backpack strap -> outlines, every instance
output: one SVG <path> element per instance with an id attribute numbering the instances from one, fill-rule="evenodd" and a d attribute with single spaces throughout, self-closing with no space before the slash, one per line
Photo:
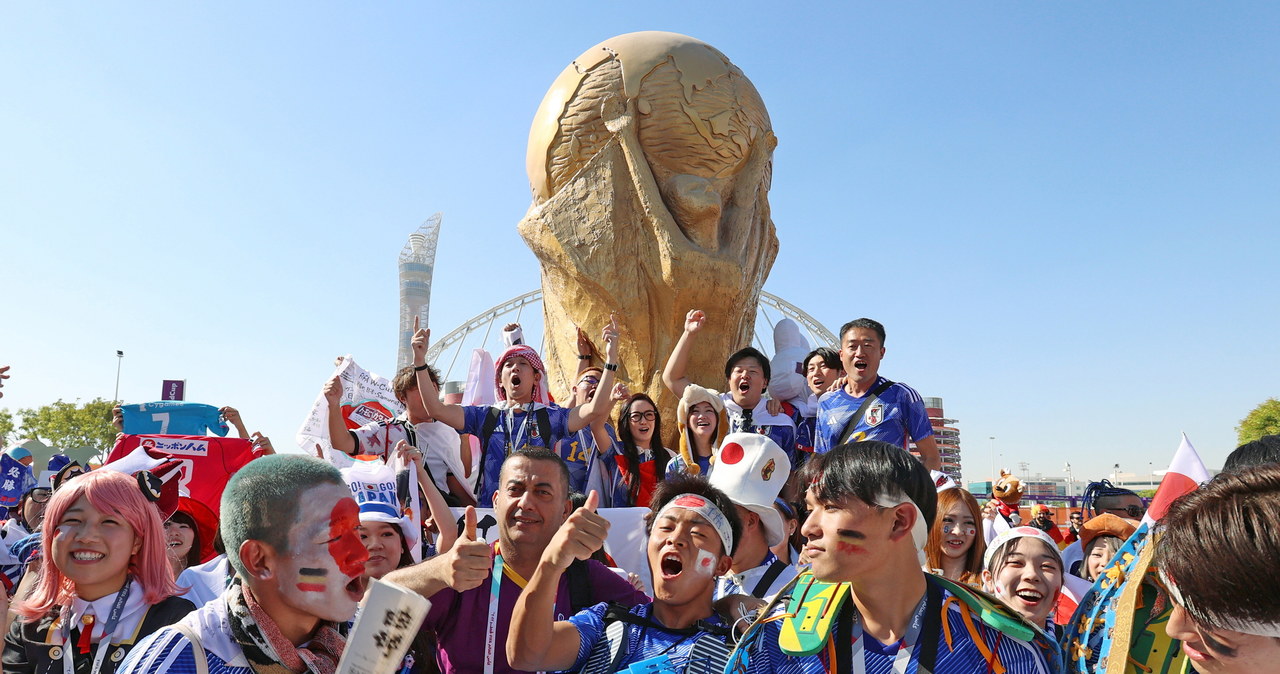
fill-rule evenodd
<path id="1" fill-rule="evenodd" d="M 548 411 L 546 407 L 541 407 L 534 411 L 535 421 L 545 447 L 549 449 L 553 449 L 553 442 L 552 429 Z"/>
<path id="2" fill-rule="evenodd" d="M 486 462 L 490 440 L 501 419 L 502 410 L 495 406 L 489 406 L 481 426 L 478 467 L 476 471 L 474 489 L 477 496 L 488 486 L 483 484 L 486 468 Z"/>
<path id="3" fill-rule="evenodd" d="M 184 636 L 190 643 L 193 649 L 193 658 L 196 669 L 196 674 L 209 674 L 207 655 L 198 636 L 190 626 L 180 621 L 170 626 Z"/>
<path id="4" fill-rule="evenodd" d="M 871 390 L 867 396 L 846 423 L 838 437 L 838 441 L 831 446 L 834 447 L 847 443 L 854 434 L 854 430 L 864 417 L 867 410 L 874 401 L 878 400 L 878 396 L 882 394 L 896 383 L 884 378 L 881 383 Z"/>
<path id="5" fill-rule="evenodd" d="M 571 612 L 575 614 L 584 609 L 594 605 L 589 569 L 586 560 L 575 559 L 566 570 L 565 575 L 567 580 Z"/>
<path id="6" fill-rule="evenodd" d="M 754 596 L 763 598 L 768 590 L 781 574 L 789 566 L 777 558 L 767 569 L 750 593 Z"/>

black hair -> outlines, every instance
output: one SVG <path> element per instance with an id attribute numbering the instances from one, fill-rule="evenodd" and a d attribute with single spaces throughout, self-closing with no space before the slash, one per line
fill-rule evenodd
<path id="1" fill-rule="evenodd" d="M 900 447 L 880 441 L 865 441 L 840 445 L 825 453 L 812 455 L 802 469 L 802 480 L 821 502 L 840 503 L 850 496 L 872 506 L 881 495 L 905 494 L 923 513 L 926 528 L 932 527 L 937 511 L 937 492 L 929 472 L 919 460 Z"/>
<path id="2" fill-rule="evenodd" d="M 1223 472 L 1227 471 L 1252 467 L 1268 463 L 1280 462 L 1280 435 L 1267 435 L 1248 443 L 1243 444 L 1230 453 L 1223 466 Z"/>
<path id="3" fill-rule="evenodd" d="M 1098 503 L 1101 499 L 1106 498 L 1132 496 L 1141 499 L 1141 497 L 1133 491 L 1125 488 L 1115 486 L 1106 479 L 1089 483 L 1084 490 L 1083 499 L 1083 506 L 1086 514 L 1084 519 L 1090 519 L 1097 514 Z"/>
<path id="4" fill-rule="evenodd" d="M 651 501 L 650 512 L 645 515 L 645 534 L 650 534 L 657 514 L 668 502 L 683 494 L 693 494 L 704 498 L 716 506 L 726 516 L 733 538 L 733 548 L 723 553 L 730 556 L 735 553 L 742 535 L 742 523 L 734 503 L 723 491 L 711 485 L 705 477 L 680 473 L 660 482 Z"/>
<path id="5" fill-rule="evenodd" d="M 864 317 L 850 321 L 843 325 L 840 330 L 839 337 L 842 346 L 846 334 L 851 330 L 855 328 L 869 329 L 875 332 L 879 339 L 881 348 L 884 346 L 886 336 L 884 326 L 879 322 L 869 318 Z"/>
<path id="6" fill-rule="evenodd" d="M 655 474 L 661 478 L 665 473 L 669 456 L 662 445 L 662 423 L 661 413 L 656 404 L 649 396 L 643 393 L 636 393 L 631 396 L 619 412 L 616 428 L 624 459 L 623 469 L 629 478 L 628 495 L 629 505 L 635 505 L 639 496 L 640 484 L 640 466 L 639 451 L 631 432 L 629 418 L 632 406 L 637 400 L 647 402 L 653 406 L 655 415 L 650 451 L 655 465 Z"/>
<path id="7" fill-rule="evenodd" d="M 826 346 L 819 346 L 809 353 L 805 358 L 803 362 L 803 366 L 806 370 L 808 365 L 815 356 L 821 357 L 823 363 L 827 368 L 836 369 L 843 369 L 843 365 L 841 361 L 837 350 Z"/>
<path id="8" fill-rule="evenodd" d="M 534 461 L 546 461 L 555 463 L 561 478 L 565 498 L 568 498 L 571 491 L 571 480 L 569 470 L 563 458 L 551 450 L 544 447 L 527 446 L 511 453 L 503 462 L 500 475 L 508 463 L 517 458 L 522 458 Z M 497 486 L 501 487 L 501 483 Z"/>
<path id="9" fill-rule="evenodd" d="M 761 352 L 753 347 L 748 346 L 741 349 L 730 356 L 726 362 L 724 370 L 725 378 L 729 378 L 734 367 L 740 361 L 747 358 L 756 359 L 760 364 L 766 383 L 771 379 L 771 367 L 768 358 Z"/>
<path id="10" fill-rule="evenodd" d="M 195 566 L 201 564 L 201 533 L 193 517 L 187 513 L 180 510 L 175 512 L 168 520 L 186 525 L 193 534 L 193 541 L 184 561 L 187 567 Z"/>

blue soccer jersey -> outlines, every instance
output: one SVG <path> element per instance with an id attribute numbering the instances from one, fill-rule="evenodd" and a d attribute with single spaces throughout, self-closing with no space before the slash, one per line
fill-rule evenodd
<path id="1" fill-rule="evenodd" d="M 153 434 L 200 436 L 207 435 L 206 428 L 219 437 L 225 437 L 229 431 L 229 427 L 221 417 L 219 409 L 210 405 L 177 401 L 163 401 L 147 403 L 120 406 L 123 413 L 123 432 L 130 435 Z"/>
<path id="2" fill-rule="evenodd" d="M 669 671 L 699 674 L 718 674 L 725 671 L 725 665 L 720 661 L 732 647 L 725 644 L 726 636 L 713 636 L 708 633 L 682 634 L 663 631 L 652 614 L 652 604 L 641 604 L 630 609 L 630 613 L 653 623 L 653 627 L 626 625 L 621 638 L 625 640 L 625 654 L 614 670 L 609 656 L 611 648 L 603 652 L 596 647 L 607 637 L 604 617 L 609 605 L 603 603 L 584 610 L 569 618 L 569 622 L 578 630 L 580 639 L 578 659 L 570 670 L 584 674 L 613 671 Z M 777 647 L 777 624 L 766 626 L 766 633 L 745 671 L 751 674 L 769 672 L 788 674 L 817 674 L 825 672 L 817 656 L 793 657 L 784 655 Z M 706 622 L 716 626 L 726 626 L 714 613 Z M 719 643 L 707 644 L 705 638 Z M 717 644 L 724 650 L 718 654 Z M 629 670 L 628 666 L 641 665 Z"/>
<path id="3" fill-rule="evenodd" d="M 910 386 L 900 383 L 894 383 L 869 405 L 850 438 L 850 441 L 877 440 L 907 449 L 908 439 L 918 441 L 934 434 L 921 395 Z M 824 394 L 820 399 L 816 425 L 815 453 L 825 453 L 836 445 L 846 424 L 862 404 L 866 397 L 856 398 L 843 389 Z M 881 376 L 876 383 L 877 387 L 886 380 Z"/>
<path id="4" fill-rule="evenodd" d="M 511 452 L 528 446 L 548 448 L 554 450 L 557 442 L 568 437 L 567 427 L 570 410 L 554 405 L 540 406 L 533 412 L 516 414 L 513 408 L 503 409 L 486 445 L 481 447 L 482 452 L 480 478 L 476 491 L 479 507 L 492 507 L 493 493 L 497 487 L 502 463 Z M 464 425 L 460 432 L 482 438 L 482 431 L 491 406 L 464 406 Z M 551 437 L 543 437 L 537 417 L 545 412 Z"/>
<path id="5" fill-rule="evenodd" d="M 583 494 L 588 493 L 588 466 L 594 469 L 596 463 L 607 460 L 610 448 L 598 451 L 594 435 L 589 427 L 584 427 L 556 444 L 556 452 L 565 461 L 570 477 L 570 489 Z M 612 442 L 616 440 L 616 435 L 611 425 L 606 424 L 605 429 Z"/>

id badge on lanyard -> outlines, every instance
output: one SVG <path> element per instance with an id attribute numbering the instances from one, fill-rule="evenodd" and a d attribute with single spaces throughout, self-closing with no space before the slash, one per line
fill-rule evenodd
<path id="1" fill-rule="evenodd" d="M 906 674 L 912 654 L 918 641 L 922 626 L 928 595 L 926 591 L 926 595 L 922 597 L 914 612 L 906 634 L 898 643 L 898 648 L 893 658 L 892 671 L 896 674 Z M 854 674 L 866 674 L 867 669 L 862 626 L 862 620 L 853 626 L 852 635 L 851 663 Z"/>
<path id="2" fill-rule="evenodd" d="M 106 654 L 110 650 L 115 630 L 121 617 L 130 592 L 132 582 L 131 578 L 126 578 L 126 582 L 115 599 L 104 627 L 103 637 L 96 646 L 90 674 L 97 674 L 100 670 Z M 63 674 L 74 674 L 74 666 L 72 656 L 74 646 L 70 638 L 70 610 L 67 614 L 68 620 L 64 621 L 62 627 L 63 643 L 63 655 L 62 660 Z M 93 625 L 85 625 L 83 629 L 93 630 Z"/>

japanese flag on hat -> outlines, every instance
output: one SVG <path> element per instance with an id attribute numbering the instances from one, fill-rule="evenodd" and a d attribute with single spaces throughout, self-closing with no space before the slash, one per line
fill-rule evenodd
<path id="1" fill-rule="evenodd" d="M 780 515 L 773 505 L 791 472 L 791 464 L 785 452 L 770 437 L 756 433 L 733 433 L 726 436 L 715 458 L 715 470 L 711 471 L 708 482 L 721 490 L 735 503 L 759 515 L 764 526 L 768 545 L 772 547 L 780 543 L 785 537 L 784 524 Z"/>

